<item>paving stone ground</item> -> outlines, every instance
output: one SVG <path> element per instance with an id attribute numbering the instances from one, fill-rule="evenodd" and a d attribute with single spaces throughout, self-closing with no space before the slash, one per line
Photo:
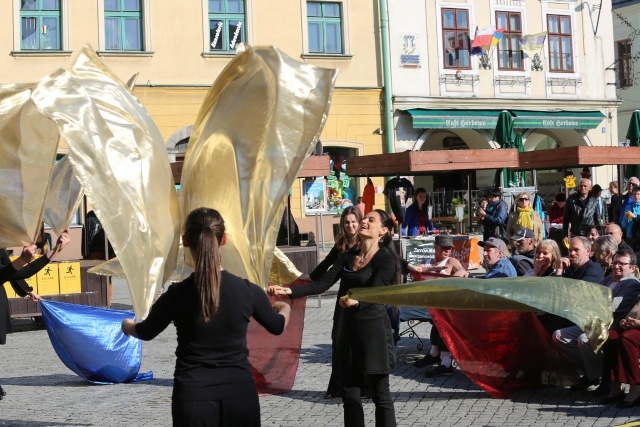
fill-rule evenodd
<path id="1" fill-rule="evenodd" d="M 0 402 L 0 426 L 171 426 L 170 402 L 176 341 L 174 328 L 170 327 L 153 341 L 144 343 L 142 372 L 153 370 L 155 381 L 105 386 L 89 384 L 67 369 L 57 357 L 44 330 L 31 321 L 15 321 L 16 332 L 8 336 L 7 345 L 1 347 L 0 381 L 9 395 Z M 640 420 L 640 407 L 621 411 L 614 406 L 599 406 L 596 399 L 587 393 L 572 393 L 566 388 L 555 387 L 515 393 L 507 400 L 492 399 L 457 370 L 452 376 L 424 379 L 424 369 L 413 368 L 412 362 L 424 354 L 416 349 L 417 339 L 403 338 L 398 345 L 398 367 L 391 377 L 391 387 L 399 426 L 556 426 L 560 427 L 613 426 Z M 293 391 L 282 395 L 261 397 L 262 425 L 286 427 L 341 426 L 343 410 L 339 399 L 327 400 L 323 398 L 330 373 L 330 335 L 335 289 L 323 295 L 321 309 L 316 298 L 310 298 L 307 303 L 301 358 Z M 114 307 L 130 307 L 126 283 L 116 280 L 114 284 Z M 367 425 L 374 425 L 374 404 L 369 400 L 364 402 Z M 428 326 L 418 326 L 421 337 L 429 337 Z"/>

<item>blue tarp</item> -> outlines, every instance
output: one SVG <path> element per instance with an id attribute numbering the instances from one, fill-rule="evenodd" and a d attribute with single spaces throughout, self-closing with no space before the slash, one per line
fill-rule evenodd
<path id="1" fill-rule="evenodd" d="M 121 320 L 134 317 L 134 313 L 125 311 L 113 310 L 81 305 L 42 300 L 40 304 L 44 322 L 52 344 L 58 356 L 67 367 L 85 380 L 98 384 L 110 384 L 153 379 L 153 373 L 139 374 L 142 354 L 142 344 L 140 340 L 125 335 L 121 330 Z"/>

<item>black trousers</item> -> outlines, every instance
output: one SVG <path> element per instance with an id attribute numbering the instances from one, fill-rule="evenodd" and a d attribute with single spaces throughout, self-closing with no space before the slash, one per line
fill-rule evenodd
<path id="1" fill-rule="evenodd" d="M 370 386 L 372 390 L 372 399 L 376 407 L 375 412 L 375 427 L 396 427 L 395 411 L 393 401 L 391 397 L 389 385 L 389 374 L 372 375 L 345 373 L 343 376 L 343 392 L 342 396 L 344 411 L 344 423 L 345 427 L 365 427 L 364 413 L 361 398 L 361 390 L 363 387 Z"/>
<path id="2" fill-rule="evenodd" d="M 439 351 L 442 352 L 442 351 L 449 352 L 449 350 L 445 342 L 442 338 L 435 324 L 432 324 L 432 326 L 430 334 L 430 340 L 431 344 L 437 346 Z"/>
<path id="3" fill-rule="evenodd" d="M 173 427 L 258 427 L 261 425 L 259 400 L 257 393 L 255 396 L 233 399 L 229 399 L 213 401 L 172 401 Z"/>

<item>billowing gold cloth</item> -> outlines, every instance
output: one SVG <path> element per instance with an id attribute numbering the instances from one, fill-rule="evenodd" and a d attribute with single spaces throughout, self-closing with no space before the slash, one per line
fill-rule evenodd
<path id="1" fill-rule="evenodd" d="M 67 155 L 60 160 L 54 166 L 46 199 L 43 220 L 51 227 L 58 236 L 69 226 L 81 203 L 83 192 L 83 188 L 77 178 Z"/>
<path id="2" fill-rule="evenodd" d="M 515 278 L 483 279 L 450 278 L 431 280 L 381 288 L 369 288 L 351 289 L 350 298 L 369 302 L 407 306 L 467 310 L 508 310 L 536 312 L 541 311 L 561 316 L 580 326 L 587 336 L 593 348 L 599 348 L 608 338 L 608 329 L 613 320 L 611 291 L 606 287 L 592 283 L 557 277 L 519 277 Z"/>
<path id="3" fill-rule="evenodd" d="M 290 284 L 299 278 L 302 274 L 291 261 L 279 248 L 275 247 L 274 254 L 268 281 L 270 284 L 283 285 Z"/>
<path id="4" fill-rule="evenodd" d="M 284 207 L 284 200 L 297 174 L 313 148 L 327 117 L 336 71 L 321 68 L 298 62 L 272 47 L 249 47 L 238 53 L 216 80 L 205 99 L 196 120 L 186 153 L 181 182 L 181 211 L 184 218 L 192 210 L 199 207 L 209 207 L 218 210 L 226 221 L 227 243 L 222 249 L 223 265 L 231 272 L 262 286 L 266 286 L 271 266 L 277 232 Z"/>
<path id="5" fill-rule="evenodd" d="M 1 173 L 0 192 L 0 247 L 28 245 L 34 242 L 42 220 L 43 207 L 55 158 L 59 137 L 57 126 L 50 119 L 38 113 L 30 98 L 34 85 L 1 85 L 0 90 L 0 169 Z"/>
<path id="6" fill-rule="evenodd" d="M 40 111 L 57 123 L 62 137 L 69 145 L 69 157 L 76 175 L 84 187 L 86 195 L 103 226 L 127 277 L 135 313 L 139 317 L 144 317 L 153 301 L 156 290 L 172 272 L 176 264 L 180 228 L 179 209 L 167 153 L 160 132 L 148 113 L 118 78 L 104 65 L 90 49 L 84 48 L 71 68 L 60 70 L 41 80 L 31 97 Z"/>

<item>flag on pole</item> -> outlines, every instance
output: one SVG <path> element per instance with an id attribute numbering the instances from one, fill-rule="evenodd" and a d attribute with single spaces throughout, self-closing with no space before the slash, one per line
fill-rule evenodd
<path id="1" fill-rule="evenodd" d="M 470 55 L 481 55 L 483 54 L 483 50 L 482 47 L 477 46 L 475 47 L 474 48 L 472 44 L 471 52 L 470 50 Z M 478 26 L 476 26 L 474 38 L 473 40 L 475 41 L 478 36 L 479 30 Z"/>
<path id="2" fill-rule="evenodd" d="M 503 28 L 499 28 L 501 29 L 498 29 L 493 33 L 491 42 L 491 46 L 497 46 L 499 42 L 503 35 L 505 29 Z"/>
<path id="3" fill-rule="evenodd" d="M 472 43 L 471 47 L 474 48 L 478 47 L 483 48 L 491 46 L 493 37 L 496 30 L 495 26 L 486 27 L 479 31 L 476 31 L 476 36 Z"/>
<path id="4" fill-rule="evenodd" d="M 543 45 L 546 38 L 547 32 L 543 32 L 529 35 L 525 35 L 520 38 L 521 51 L 536 51 L 540 49 Z"/>

